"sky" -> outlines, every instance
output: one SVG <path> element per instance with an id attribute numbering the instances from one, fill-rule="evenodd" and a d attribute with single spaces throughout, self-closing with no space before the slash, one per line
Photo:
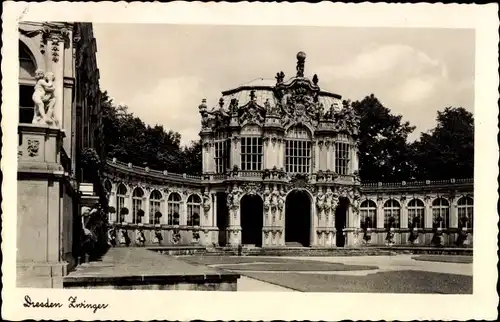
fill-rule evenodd
<path id="1" fill-rule="evenodd" d="M 305 76 L 318 75 L 321 89 L 342 95 L 343 99 L 360 100 L 372 93 L 395 114 L 399 114 L 417 128 L 409 140 L 417 139 L 421 132 L 425 132 L 435 127 L 437 111 L 449 106 L 463 107 L 473 113 L 475 48 L 474 29 L 312 27 L 296 26 L 239 26 L 205 25 L 131 24 L 94 24 L 94 34 L 97 41 L 97 61 L 100 72 L 100 86 L 119 104 L 127 105 L 130 111 L 150 125 L 160 124 L 181 134 L 183 145 L 197 139 L 200 128 L 199 104 L 205 97 L 210 108 L 216 106 L 222 91 L 238 87 L 259 78 L 273 79 L 277 72 L 284 71 L 287 78 L 295 75 L 296 55 L 300 50 L 306 53 Z"/>

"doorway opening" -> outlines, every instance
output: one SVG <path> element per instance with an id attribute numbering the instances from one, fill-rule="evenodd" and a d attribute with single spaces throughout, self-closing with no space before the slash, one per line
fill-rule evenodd
<path id="1" fill-rule="evenodd" d="M 285 212 L 285 242 L 289 246 L 299 246 L 310 247 L 311 214 L 311 201 L 307 192 L 300 190 L 293 190 L 288 195 L 286 199 Z"/>
<path id="2" fill-rule="evenodd" d="M 228 225 L 229 212 L 226 201 L 228 195 L 224 192 L 216 192 L 217 204 L 216 213 L 217 219 L 217 225 L 219 232 L 218 240 L 219 246 L 227 246 L 227 234 L 226 230 Z"/>
<path id="3" fill-rule="evenodd" d="M 336 247 L 345 247 L 346 240 L 343 229 L 347 227 L 347 213 L 349 205 L 349 201 L 346 197 L 341 197 L 335 211 L 335 217 L 336 239 Z"/>
<path id="4" fill-rule="evenodd" d="M 245 195 L 241 200 L 240 208 L 241 212 L 240 213 L 242 233 L 242 239 L 241 241 L 243 245 L 254 245 L 258 247 L 262 247 L 262 239 L 263 217 L 263 202 L 260 196 L 256 195 Z"/>

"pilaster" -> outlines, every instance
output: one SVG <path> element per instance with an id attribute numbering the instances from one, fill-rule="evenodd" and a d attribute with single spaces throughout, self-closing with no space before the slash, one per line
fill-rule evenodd
<path id="1" fill-rule="evenodd" d="M 377 220 L 376 224 L 377 228 L 384 228 L 384 219 L 385 221 L 384 214 L 384 207 L 383 209 L 384 200 L 380 195 L 377 199 L 377 212 L 376 214 Z"/>

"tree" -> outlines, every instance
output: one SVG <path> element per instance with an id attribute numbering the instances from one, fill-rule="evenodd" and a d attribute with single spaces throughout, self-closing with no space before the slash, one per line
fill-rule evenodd
<path id="1" fill-rule="evenodd" d="M 352 105 L 356 112 L 360 117 L 359 140 L 359 159 L 360 177 L 362 181 L 369 182 L 380 182 L 411 180 L 414 172 L 413 155 L 411 147 L 407 142 L 408 135 L 416 128 L 414 126 L 410 126 L 409 122 L 403 122 L 401 115 L 392 115 L 390 109 L 383 106 L 379 100 L 372 94 L 359 101 L 353 102 Z"/>
<path id="2" fill-rule="evenodd" d="M 201 174 L 202 170 L 202 152 L 201 139 L 196 141 L 192 141 L 190 146 L 184 147 L 182 151 L 182 163 L 184 166 L 182 172 L 193 174 Z"/>
<path id="3" fill-rule="evenodd" d="M 160 125 L 151 126 L 146 124 L 139 118 L 128 112 L 127 106 L 116 106 L 105 91 L 101 95 L 101 104 L 103 113 L 104 135 L 104 144 L 107 157 L 114 157 L 123 162 L 130 162 L 136 165 L 145 167 L 146 166 L 152 169 L 165 170 L 172 172 L 182 172 L 185 165 L 182 161 L 183 151 L 180 145 L 181 135 Z"/>
<path id="4" fill-rule="evenodd" d="M 472 178 L 474 173 L 474 123 L 473 114 L 461 107 L 447 107 L 442 111 L 438 111 L 436 120 L 438 125 L 427 133 L 422 133 L 419 140 L 414 143 L 415 155 L 415 160 L 417 167 L 417 175 L 419 179 L 434 180 L 457 178 Z"/>

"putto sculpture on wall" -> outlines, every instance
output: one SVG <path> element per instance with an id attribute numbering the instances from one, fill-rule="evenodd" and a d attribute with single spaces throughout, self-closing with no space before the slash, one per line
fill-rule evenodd
<path id="1" fill-rule="evenodd" d="M 41 70 L 36 70 L 35 75 L 36 83 L 34 88 L 34 92 L 32 98 L 35 105 L 34 108 L 34 117 L 32 123 L 35 124 L 57 125 L 58 123 L 54 115 L 54 109 L 56 101 L 55 94 L 54 95 L 55 87 L 54 83 L 55 79 L 54 74 L 50 72 L 45 72 Z"/>

